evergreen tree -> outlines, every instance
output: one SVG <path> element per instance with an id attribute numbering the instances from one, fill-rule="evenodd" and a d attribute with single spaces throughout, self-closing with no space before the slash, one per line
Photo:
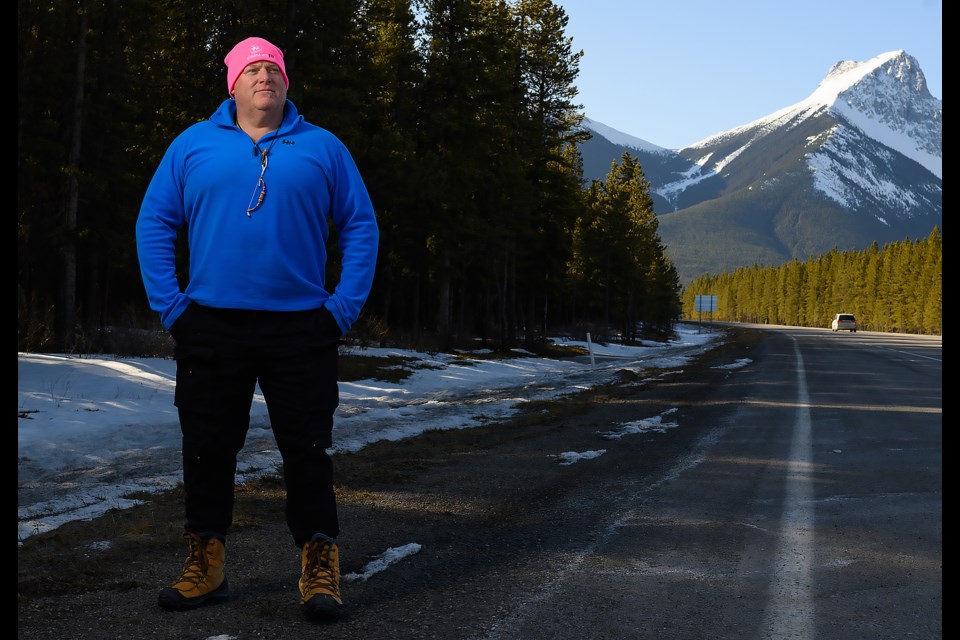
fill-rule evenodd
<path id="1" fill-rule="evenodd" d="M 914 332 L 937 335 L 942 331 L 942 238 L 938 227 L 925 239 L 890 243 L 880 250 L 875 243 L 862 252 L 832 250 L 822 255 L 808 258 L 804 265 L 794 261 L 778 267 L 753 266 L 718 276 L 704 275 L 690 283 L 681 296 L 685 317 L 694 318 L 695 293 L 720 290 L 718 319 L 745 322 L 770 322 L 770 309 L 777 309 L 777 320 L 798 326 L 826 327 L 834 313 L 849 312 L 857 316 L 859 328 L 877 331 Z M 793 322 L 789 313 L 795 302 L 801 311 Z M 771 307 L 771 295 L 777 300 Z"/>
<path id="2" fill-rule="evenodd" d="M 588 212 L 579 220 L 574 233 L 574 253 L 571 262 L 571 272 L 588 286 L 602 292 L 602 313 L 605 331 L 616 316 L 620 333 L 628 340 L 635 339 L 639 322 L 658 323 L 669 308 L 653 302 L 665 294 L 675 298 L 678 292 L 674 271 L 670 269 L 657 232 L 658 222 L 654 214 L 650 187 L 638 162 L 628 153 L 624 153 L 619 164 L 614 162 L 604 182 L 594 181 L 588 192 Z"/>
<path id="3" fill-rule="evenodd" d="M 582 212 L 582 169 L 576 145 L 590 137 L 582 127 L 582 106 L 575 102 L 577 91 L 575 84 L 583 51 L 574 51 L 572 39 L 564 33 L 569 20 L 564 10 L 549 0 L 519 0 L 512 5 L 517 46 L 516 75 L 521 98 L 514 115 L 514 145 L 523 161 L 522 171 L 529 190 L 528 203 L 521 212 L 523 236 L 515 237 L 514 248 L 517 277 L 511 286 L 525 302 L 515 311 L 524 318 L 528 342 L 534 338 L 533 328 L 539 324 L 539 334 L 546 335 L 551 299 L 558 301 L 562 295 L 574 221 Z"/>

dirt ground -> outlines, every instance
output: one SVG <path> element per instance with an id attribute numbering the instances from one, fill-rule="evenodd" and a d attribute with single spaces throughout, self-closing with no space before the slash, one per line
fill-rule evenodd
<path id="1" fill-rule="evenodd" d="M 491 568 L 546 546 L 562 546 L 591 524 L 602 504 L 583 503 L 576 498 L 585 483 L 607 482 L 614 488 L 618 474 L 655 474 L 684 452 L 698 431 L 692 419 L 689 426 L 631 440 L 608 457 L 603 477 L 591 477 L 588 465 L 560 466 L 557 453 L 599 449 L 598 432 L 625 421 L 656 415 L 688 396 L 692 382 L 699 387 L 721 380 L 724 374 L 710 364 L 733 362 L 751 348 L 751 333 L 738 331 L 694 362 L 674 371 L 645 371 L 642 376 L 625 373 L 617 384 L 588 391 L 573 399 L 532 403 L 511 422 L 464 430 L 434 431 L 404 441 L 379 443 L 335 459 L 341 526 L 341 573 L 361 573 L 369 560 L 388 549 L 416 542 L 422 550 L 367 580 L 345 581 L 342 586 L 348 614 L 331 629 L 305 619 L 298 601 L 299 555 L 283 522 L 283 480 L 271 477 L 237 489 L 235 524 L 228 539 L 226 568 L 233 595 L 230 600 L 189 612 L 171 613 L 157 607 L 157 593 L 178 576 L 185 554 L 180 491 L 145 498 L 146 504 L 28 538 L 18 550 L 18 637 L 22 639 L 185 638 L 293 638 L 325 636 L 344 638 L 466 638 L 477 621 L 461 607 L 472 601 L 478 617 L 495 610 L 509 584 L 493 587 Z"/>

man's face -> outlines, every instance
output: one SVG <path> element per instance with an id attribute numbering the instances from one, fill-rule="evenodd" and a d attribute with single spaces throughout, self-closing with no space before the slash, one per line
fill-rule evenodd
<path id="1" fill-rule="evenodd" d="M 237 103 L 238 109 L 253 108 L 261 110 L 282 109 L 286 98 L 286 88 L 283 76 L 278 65 L 270 62 L 256 62 L 245 67 L 234 85 L 234 97 Z"/>

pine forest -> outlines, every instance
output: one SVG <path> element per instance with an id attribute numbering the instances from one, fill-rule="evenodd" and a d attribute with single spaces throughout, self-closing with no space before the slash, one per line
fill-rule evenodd
<path id="1" fill-rule="evenodd" d="M 817 327 L 828 327 L 835 313 L 855 314 L 859 330 L 934 335 L 942 335 L 942 235 L 937 227 L 926 239 L 895 242 L 880 248 L 875 243 L 865 251 L 832 251 L 801 263 L 795 260 L 777 267 L 757 266 L 715 276 L 705 275 L 688 284 L 683 293 L 684 316 L 689 319 L 704 320 L 703 314 L 696 311 L 696 295 L 715 295 L 717 311 L 706 316 L 707 320 Z"/>
<path id="2" fill-rule="evenodd" d="M 268 38 L 284 51 L 290 99 L 307 120 L 335 133 L 354 155 L 377 211 L 381 242 L 373 291 L 351 335 L 364 342 L 443 350 L 478 341 L 495 350 L 533 344 L 559 332 L 593 331 L 593 335 L 634 339 L 641 330 L 669 331 L 695 289 L 719 294 L 725 318 L 823 325 L 834 311 L 855 311 L 869 329 L 940 332 L 940 300 L 927 300 L 939 286 L 940 237 L 860 254 L 833 253 L 801 264 L 703 278 L 684 289 L 660 239 L 648 182 L 638 161 L 624 153 L 603 180 L 584 180 L 578 145 L 587 138 L 576 86 L 582 54 L 565 33 L 567 14 L 549 0 L 347 0 L 259 2 L 228 0 L 18 0 L 18 350 L 150 354 L 147 346 L 132 347 L 119 336 L 162 334 L 157 316 L 147 305 L 136 256 L 135 224 L 143 194 L 168 144 L 187 126 L 209 117 L 226 97 L 223 58 L 236 42 L 252 35 Z M 189 277 L 189 258 L 178 253 L 185 279 Z M 328 286 L 334 287 L 338 265 L 332 261 Z"/>

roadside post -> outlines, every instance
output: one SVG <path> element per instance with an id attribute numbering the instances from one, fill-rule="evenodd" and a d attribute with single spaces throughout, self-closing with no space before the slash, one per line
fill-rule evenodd
<path id="1" fill-rule="evenodd" d="M 717 295 L 697 295 L 695 299 L 695 310 L 700 314 L 698 318 L 698 331 L 701 327 L 702 323 L 702 316 L 703 312 L 707 312 L 711 314 L 710 318 L 712 322 L 712 315 L 717 309 Z"/>

